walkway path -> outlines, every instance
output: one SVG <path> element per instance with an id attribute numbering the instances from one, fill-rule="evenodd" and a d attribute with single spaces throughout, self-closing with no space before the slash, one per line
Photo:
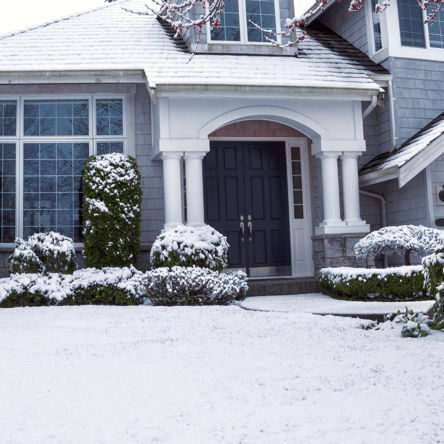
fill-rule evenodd
<path id="1" fill-rule="evenodd" d="M 417 312 L 421 311 L 425 313 L 434 305 L 434 300 L 427 301 L 407 302 L 369 302 L 337 300 L 320 293 L 315 293 L 311 294 L 290 295 L 280 296 L 249 297 L 240 303 L 242 308 L 249 310 L 284 312 L 298 312 L 318 314 L 349 315 L 355 317 L 360 317 L 371 318 L 372 315 L 380 316 L 390 313 L 395 313 L 399 310 L 404 311 L 406 307 L 410 310 Z"/>

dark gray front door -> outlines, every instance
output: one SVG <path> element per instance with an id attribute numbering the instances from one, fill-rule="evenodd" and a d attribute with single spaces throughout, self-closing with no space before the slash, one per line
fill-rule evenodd
<path id="1" fill-rule="evenodd" d="M 287 179 L 285 160 L 285 142 L 211 142 L 210 152 L 206 155 L 204 163 L 204 187 L 206 223 L 212 226 L 225 235 L 230 246 L 228 256 L 229 268 L 245 269 L 250 276 L 284 275 L 291 274 L 291 257 L 289 227 Z"/>

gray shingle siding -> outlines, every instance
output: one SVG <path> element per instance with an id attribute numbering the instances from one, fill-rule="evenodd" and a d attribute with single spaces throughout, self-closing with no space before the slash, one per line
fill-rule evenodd
<path id="1" fill-rule="evenodd" d="M 344 38 L 367 55 L 368 53 L 368 48 L 365 13 L 365 7 L 361 8 L 361 10 L 349 15 L 348 10 L 349 2 L 343 1 L 344 2 L 336 3 L 330 7 L 327 12 L 320 16 L 319 21 Z"/>
<path id="2" fill-rule="evenodd" d="M 151 161 L 151 127 L 150 98 L 145 85 L 137 85 L 136 104 L 136 144 L 137 162 L 139 166 L 142 177 L 142 186 L 143 194 L 142 209 L 141 244 L 143 248 L 151 245 L 162 228 L 164 223 L 164 198 L 162 161 Z"/>

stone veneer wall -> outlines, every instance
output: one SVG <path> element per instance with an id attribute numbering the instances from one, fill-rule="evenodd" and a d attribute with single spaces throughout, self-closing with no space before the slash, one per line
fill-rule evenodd
<path id="1" fill-rule="evenodd" d="M 362 259 L 357 259 L 354 253 L 354 245 L 368 233 L 354 233 L 352 234 L 328 234 L 316 235 L 312 237 L 313 245 L 313 259 L 316 278 L 320 268 L 333 267 L 373 268 L 375 268 L 375 262 L 374 258 Z"/>

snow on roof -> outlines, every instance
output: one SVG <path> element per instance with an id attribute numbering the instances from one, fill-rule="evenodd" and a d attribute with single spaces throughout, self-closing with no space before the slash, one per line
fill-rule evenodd
<path id="1" fill-rule="evenodd" d="M 409 162 L 414 160 L 414 157 L 423 151 L 434 141 L 443 136 L 444 132 L 444 111 L 436 118 L 409 139 L 396 150 L 392 152 L 386 152 L 374 158 L 360 170 L 360 176 L 378 171 L 382 172 L 395 167 L 399 169 Z"/>
<path id="2" fill-rule="evenodd" d="M 151 85 L 169 84 L 178 85 L 241 85 L 339 88 L 369 90 L 379 90 L 378 85 L 367 76 L 373 71 L 354 57 L 347 57 L 347 51 L 339 51 L 318 38 L 315 32 L 309 35 L 299 46 L 299 57 L 198 54 L 188 63 L 190 55 L 183 47 L 170 37 L 168 31 L 154 16 L 138 15 L 124 11 L 122 7 L 143 12 L 147 11 L 142 0 L 126 0 L 108 4 L 83 13 L 79 13 L 49 24 L 0 37 L 0 71 L 12 72 L 94 70 L 144 70 Z"/>

